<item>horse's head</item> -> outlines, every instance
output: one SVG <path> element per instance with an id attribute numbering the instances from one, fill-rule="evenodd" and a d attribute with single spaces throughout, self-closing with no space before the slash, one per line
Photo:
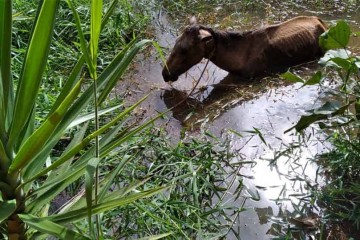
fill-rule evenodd
<path id="1" fill-rule="evenodd" d="M 179 76 L 201 61 L 204 57 L 208 57 L 209 53 L 209 47 L 213 42 L 213 37 L 210 29 L 196 23 L 196 20 L 193 16 L 190 20 L 190 25 L 186 27 L 182 34 L 178 37 L 174 46 L 167 60 L 162 72 L 163 77 L 166 82 L 171 81 L 176 81 Z"/>

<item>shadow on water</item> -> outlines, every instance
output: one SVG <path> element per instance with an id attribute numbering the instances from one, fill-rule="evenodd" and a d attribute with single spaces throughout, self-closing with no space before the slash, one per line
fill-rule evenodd
<path id="1" fill-rule="evenodd" d="M 193 92 L 189 97 L 188 91 L 176 89 L 175 87 L 163 90 L 161 97 L 168 109 L 171 109 L 173 118 L 180 122 L 182 126 L 189 130 L 197 129 L 207 123 L 213 123 L 215 119 L 216 119 L 233 108 L 245 102 L 252 100 L 254 100 L 272 89 L 276 89 L 290 84 L 285 81 L 275 74 L 264 78 L 248 79 L 240 78 L 239 76 L 228 74 L 223 79 L 216 83 L 204 86 Z M 318 67 L 317 62 L 305 63 L 295 68 L 298 74 L 302 75 L 305 73 L 314 72 Z"/>
<path id="2" fill-rule="evenodd" d="M 242 79 L 237 76 L 230 74 L 216 84 L 208 85 L 196 91 L 190 96 L 188 95 L 188 91 L 175 89 L 177 88 L 166 89 L 162 92 L 161 97 L 168 109 L 171 109 L 172 113 L 172 117 L 179 121 L 182 125 L 184 127 L 190 130 L 198 129 L 202 125 L 213 121 L 227 111 L 243 102 L 255 99 L 265 92 L 269 88 L 279 87 L 281 85 L 285 85 L 285 83 L 280 81 L 275 82 L 273 78 L 257 79 Z"/>
<path id="3" fill-rule="evenodd" d="M 264 81 L 240 79 L 236 76 L 229 74 L 219 82 L 210 86 L 207 86 L 195 92 L 190 96 L 188 96 L 188 92 L 183 90 L 179 90 L 175 88 L 165 89 L 162 93 L 161 98 L 164 102 L 167 108 L 172 110 L 172 117 L 181 122 L 183 126 L 189 129 L 195 129 L 199 127 L 204 123 L 211 122 L 231 108 L 242 102 L 255 98 L 264 91 Z"/>
<path id="4" fill-rule="evenodd" d="M 332 95 L 315 86 L 309 86 L 302 88 L 300 84 L 288 84 L 275 75 L 261 80 L 241 80 L 210 64 L 207 68 L 198 88 L 190 97 L 188 95 L 205 65 L 205 60 L 191 69 L 170 86 L 163 81 L 161 74 L 162 65 L 160 60 L 155 57 L 156 53 L 153 49 L 149 56 L 141 56 L 134 66 L 133 73 L 118 86 L 118 92 L 124 94 L 129 103 L 133 103 L 149 92 L 153 93 L 142 106 L 145 115 L 149 116 L 171 109 L 168 119 L 160 120 L 159 124 L 165 127 L 171 137 L 178 139 L 181 131 L 186 127 L 188 135 L 195 135 L 200 130 L 207 129 L 218 137 L 230 130 L 237 133 L 230 136 L 232 150 L 239 153 L 239 157 L 233 160 L 235 165 L 245 161 L 249 163 L 223 181 L 227 183 L 237 179 L 227 192 L 223 202 L 232 206 L 243 206 L 248 210 L 238 215 L 231 230 L 227 235 L 227 239 L 263 240 L 286 235 L 286 230 L 280 226 L 287 226 L 295 231 L 294 239 L 316 239 L 320 230 L 312 226 L 319 226 L 317 216 L 322 214 L 320 209 L 312 209 L 300 203 L 299 199 L 304 202 L 311 200 L 310 192 L 313 186 L 324 184 L 319 176 L 319 167 L 312 160 L 317 154 L 328 151 L 331 147 L 326 141 L 326 135 L 309 131 L 305 133 L 306 143 L 301 141 L 301 137 L 291 132 L 283 133 L 292 127 L 307 110 L 321 105 Z M 155 33 L 160 45 L 168 49 L 173 46 L 177 33 L 176 27 L 166 14 L 158 14 L 155 20 Z M 360 14 L 339 13 L 336 17 L 320 11 L 308 10 L 301 8 L 289 15 L 321 15 L 328 23 L 340 18 L 345 18 L 350 22 L 353 30 L 359 31 Z M 241 19 L 248 17 L 246 29 L 261 25 L 262 21 L 267 21 L 264 15 L 248 12 Z M 317 63 L 292 69 L 306 78 L 316 70 Z M 219 14 L 214 21 L 236 22 L 236 15 Z M 360 53 L 360 43 L 358 38 L 351 38 L 351 44 L 354 50 Z M 242 186 L 243 190 L 239 196 L 237 191 Z M 234 217 L 234 212 L 229 212 L 229 216 Z M 311 224 L 304 224 L 304 220 L 308 220 Z"/>

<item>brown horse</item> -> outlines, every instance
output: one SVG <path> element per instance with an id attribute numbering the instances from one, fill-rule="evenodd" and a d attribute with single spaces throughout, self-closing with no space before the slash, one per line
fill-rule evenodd
<path id="1" fill-rule="evenodd" d="M 311 16 L 299 16 L 279 24 L 272 25 L 262 28 L 245 32 L 235 32 L 215 30 L 196 23 L 194 16 L 190 21 L 190 26 L 186 27 L 182 35 L 178 38 L 162 72 L 163 77 L 166 82 L 171 81 L 176 81 L 179 76 L 198 63 L 205 57 L 219 67 L 233 74 L 248 78 L 265 75 L 270 73 L 286 71 L 288 67 L 313 60 L 322 56 L 323 52 L 318 43 L 318 38 L 327 28 L 323 21 L 317 17 Z"/>

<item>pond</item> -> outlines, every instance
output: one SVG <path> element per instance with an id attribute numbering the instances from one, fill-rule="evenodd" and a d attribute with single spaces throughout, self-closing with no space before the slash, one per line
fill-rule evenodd
<path id="1" fill-rule="evenodd" d="M 131 104 L 146 94 L 151 93 L 139 111 L 146 116 L 153 116 L 160 112 L 164 112 L 183 100 L 184 102 L 170 111 L 167 118 L 159 121 L 160 125 L 165 127 L 169 135 L 176 140 L 183 134 L 196 136 L 201 132 L 208 131 L 218 137 L 230 136 L 232 149 L 240 154 L 233 162 L 248 162 L 232 174 L 229 170 L 229 178 L 225 180 L 230 187 L 222 201 L 233 206 L 244 207 L 248 210 L 231 216 L 235 220 L 232 229 L 227 235 L 227 239 L 269 239 L 279 236 L 284 236 L 286 230 L 280 228 L 281 223 L 295 221 L 291 226 L 297 228 L 296 218 L 300 210 L 304 213 L 301 217 L 317 221 L 317 216 L 322 214 L 320 209 L 308 209 L 298 200 L 302 197 L 302 202 L 309 200 L 309 188 L 323 182 L 318 173 L 320 167 L 312 161 L 317 154 L 328 151 L 331 147 L 325 140 L 327 135 L 317 133 L 314 129 L 306 131 L 307 147 L 298 147 L 302 138 L 293 131 L 283 133 L 292 127 L 306 111 L 322 105 L 327 99 L 332 97 L 330 93 L 316 86 L 303 87 L 299 84 L 289 84 L 277 76 L 265 78 L 260 81 L 249 81 L 238 83 L 223 70 L 210 63 L 205 70 L 198 87 L 190 97 L 186 98 L 201 74 L 206 64 L 205 60 L 181 76 L 178 81 L 170 85 L 164 82 L 161 73 L 163 64 L 154 49 L 141 55 L 131 71 L 132 73 L 119 83 L 117 90 Z M 267 9 L 247 11 L 240 14 L 233 4 L 221 4 L 213 10 L 212 14 L 199 13 L 200 22 L 206 25 L 219 28 L 231 28 L 235 30 L 243 30 L 252 29 L 300 15 L 318 15 L 329 25 L 340 19 L 346 19 L 354 32 L 360 30 L 360 11 L 349 11 L 343 6 L 315 6 L 308 9 L 305 3 L 268 3 Z M 185 17 L 175 17 L 163 10 L 159 10 L 154 16 L 154 28 L 156 39 L 163 48 L 168 49 L 172 47 L 177 36 L 186 21 Z M 306 78 L 312 75 L 318 67 L 317 63 L 310 63 L 294 68 L 293 71 Z M 351 41 L 351 50 L 360 53 L 360 39 L 353 37 Z M 299 231 L 299 240 L 304 232 L 309 236 L 315 237 L 316 231 L 311 225 L 304 231 Z M 245 185 L 239 197 L 236 193 L 239 184 Z"/>

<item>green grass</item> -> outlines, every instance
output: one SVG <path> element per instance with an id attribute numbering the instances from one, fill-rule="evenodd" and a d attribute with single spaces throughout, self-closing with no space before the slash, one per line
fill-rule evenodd
<path id="1" fill-rule="evenodd" d="M 55 22 L 53 40 L 50 47 L 50 54 L 44 75 L 44 80 L 42 83 L 38 101 L 37 110 L 40 114 L 38 120 L 43 120 L 55 100 L 57 95 L 65 83 L 66 77 L 70 72 L 80 55 L 80 44 L 72 13 L 65 1 L 61 1 L 58 12 L 58 20 Z M 101 34 L 99 45 L 98 70 L 100 71 L 106 68 L 116 54 L 129 42 L 137 37 L 152 37 L 148 31 L 148 27 L 150 19 L 150 9 L 148 0 L 142 0 L 131 3 L 127 1 L 120 1 Z M 14 79 L 17 80 L 21 70 L 21 66 L 29 39 L 31 32 L 31 28 L 36 12 L 38 1 L 14 1 L 14 22 L 12 58 L 13 72 Z M 90 10 L 87 6 L 89 1 L 79 0 L 75 0 L 74 4 L 83 23 L 90 22 Z M 86 39 L 90 38 L 89 25 L 83 24 Z M 108 8 L 111 2 L 110 0 L 104 1 L 104 9 Z"/>
<path id="2" fill-rule="evenodd" d="M 227 218 L 226 210 L 233 209 L 235 213 L 238 209 L 234 206 L 227 206 L 221 200 L 217 202 L 229 187 L 225 181 L 228 174 L 223 168 L 232 160 L 234 154 L 228 152 L 228 143 L 208 137 L 200 140 L 194 138 L 178 142 L 175 146 L 169 144 L 170 140 L 165 137 L 165 132 L 154 128 L 145 133 L 139 142 L 120 148 L 118 155 L 109 165 L 116 163 L 116 159 L 128 153 L 127 149 L 131 149 L 136 155 L 136 159 L 129 164 L 117 178 L 118 182 L 115 188 L 134 181 L 134 179 L 142 179 L 149 176 L 151 178 L 142 186 L 145 190 L 155 186 L 164 185 L 171 186 L 167 191 L 148 199 L 108 213 L 105 217 L 107 218 L 106 227 L 115 233 L 115 239 L 135 237 L 141 237 L 168 232 L 172 232 L 170 239 L 178 238 L 187 239 L 198 237 L 208 238 L 213 235 L 222 235 L 228 231 L 231 225 L 231 220 Z M 220 219 L 227 219 L 221 223 Z"/>
<path id="3" fill-rule="evenodd" d="M 1 109 L 0 116 L 8 119 L 0 123 L 0 182 L 0 192 L 1 232 L 5 237 L 14 234 L 31 238 L 53 235 L 60 238 L 98 239 L 104 236 L 109 238 L 154 237 L 184 238 L 222 236 L 231 228 L 233 222 L 224 211 L 232 208 L 222 204 L 224 192 L 233 185 L 223 182 L 228 173 L 223 168 L 234 171 L 229 163 L 233 156 L 227 143 L 212 137 L 182 140 L 173 146 L 164 132 L 154 127 L 154 121 L 162 115 L 145 122 L 134 121 L 131 114 L 134 108 L 144 100 L 128 108 L 123 107 L 120 102 L 107 96 L 131 62 L 136 53 L 152 41 L 135 41 L 135 36 L 147 36 L 148 17 L 141 8 L 146 1 L 136 2 L 120 1 L 100 36 L 98 58 L 95 51 L 87 52 L 87 43 L 93 50 L 97 47 L 96 31 L 101 27 L 100 19 L 95 19 L 96 11 L 91 12 L 88 1 L 57 2 L 46 0 L 37 13 L 40 21 L 35 18 L 38 1 L 14 1 L 14 9 L 0 9 L 6 13 L 14 12 L 13 29 L 0 28 L 11 40 L 1 42 L 1 49 L 11 49 L 11 59 L 0 55 L 2 63 L 13 63 L 8 65 L 13 77 L 6 75 L 3 79 L 15 85 L 1 85 L 0 103 L 9 102 L 8 110 Z M 119 105 L 102 117 L 100 107 L 115 104 Z M 67 130 L 73 121 L 82 118 L 82 123 Z M 17 100 L 7 99 L 5 92 L 13 92 Z M 0 18 L 0 26 L 5 26 L 6 21 L 11 21 L 10 17 Z M 95 110 L 95 114 L 85 120 L 83 114 Z M 33 32 L 31 30 L 33 24 L 44 24 Z M 104 1 L 104 11 L 108 10 L 110 1 Z M 243 210 L 241 205 L 233 212 L 239 212 Z M 28 110 L 34 106 L 35 110 L 31 115 Z M 78 60 L 83 53 L 86 60 Z M 101 4 L 101 1 L 92 1 L 92 4 Z M 41 48 L 35 47 L 41 39 Z M 60 207 L 63 200 L 70 200 Z M 77 61 L 82 68 L 74 66 Z M 147 197 L 146 201 L 137 201 Z M 226 225 L 219 219 L 225 219 Z"/>

